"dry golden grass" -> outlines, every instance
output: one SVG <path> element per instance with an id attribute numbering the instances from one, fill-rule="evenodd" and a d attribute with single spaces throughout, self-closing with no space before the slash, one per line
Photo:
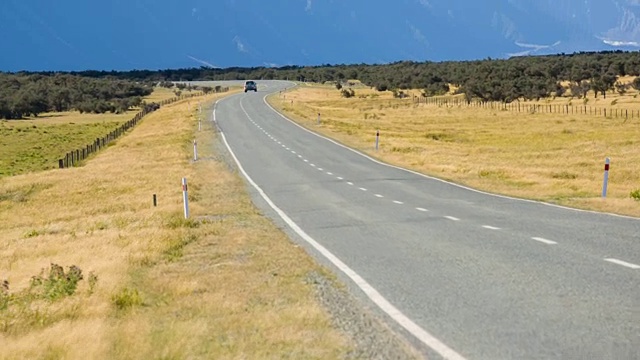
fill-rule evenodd
<path id="1" fill-rule="evenodd" d="M 170 99 L 176 97 L 174 92 L 175 88 L 171 89 L 163 87 L 154 87 L 153 93 L 143 99 L 145 101 L 148 103 L 155 102 L 159 102 Z M 183 91 L 184 94 L 189 92 Z"/>
<path id="2" fill-rule="evenodd" d="M 390 92 L 381 93 L 367 89 L 357 90 L 354 98 L 343 98 L 337 90 L 324 86 L 298 88 L 279 96 L 272 96 L 269 101 L 293 119 L 306 126 L 387 162 L 413 169 L 420 172 L 492 192 L 545 201 L 580 208 L 640 216 L 640 202 L 630 198 L 630 192 L 640 188 L 640 119 L 616 119 L 578 114 L 521 113 L 494 109 L 460 106 L 415 105 L 412 99 L 394 99 Z M 601 199 L 604 157 L 610 157 L 612 161 L 607 199 Z M 633 100 L 634 95 L 621 96 L 610 94 L 606 100 L 640 108 Z M 380 150 L 376 152 L 374 148 L 376 129 L 380 129 Z M 322 125 L 316 126 L 317 113 L 321 113 Z"/>
<path id="3" fill-rule="evenodd" d="M 196 135 L 200 145 L 200 161 L 192 163 L 191 144 L 197 124 L 194 110 L 188 114 L 186 99 L 148 116 L 131 132 L 81 167 L 0 178 L 0 280 L 9 280 L 9 293 L 17 299 L 6 308 L 0 308 L 0 358 L 97 359 L 196 358 L 238 359 L 289 358 L 322 359 L 343 357 L 353 346 L 331 326 L 328 316 L 315 299 L 312 285 L 305 283 L 308 273 L 323 270 L 255 209 L 246 193 L 244 183 L 213 150 L 214 133 L 209 122 Z M 85 277 L 74 295 L 52 302 L 18 297 L 29 288 L 30 278 L 51 263 L 82 268 Z M 183 219 L 180 179 L 188 177 L 192 220 Z M 86 280 L 91 271 L 98 279 L 93 291 Z M 157 194 L 158 206 L 152 207 L 152 194 Z M 222 95 L 207 96 L 208 101 Z"/>

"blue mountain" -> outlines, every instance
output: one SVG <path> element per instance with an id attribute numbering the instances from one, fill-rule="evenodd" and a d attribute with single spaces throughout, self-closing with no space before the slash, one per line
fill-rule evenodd
<path id="1" fill-rule="evenodd" d="M 621 49 L 626 50 L 640 49 L 640 0 L 393 0 L 268 0 L 112 0 L 102 1 L 70 0 L 1 0 L 0 5 L 0 35 L 3 40 L 0 71 L 39 70 L 100 70 L 157 69 L 191 67 L 273 66 L 366 63 L 386 63 L 400 60 L 431 61 L 501 58 L 526 55 Z"/>

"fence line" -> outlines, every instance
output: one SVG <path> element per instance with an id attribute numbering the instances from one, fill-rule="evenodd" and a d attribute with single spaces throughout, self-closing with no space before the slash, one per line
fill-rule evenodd
<path id="1" fill-rule="evenodd" d="M 144 116 L 157 110 L 163 106 L 182 100 L 206 94 L 202 92 L 197 92 L 163 100 L 158 103 L 153 103 L 146 105 L 144 109 L 137 113 L 131 120 L 127 121 L 111 132 L 100 138 L 96 138 L 96 140 L 82 148 L 69 151 L 62 158 L 58 160 L 58 167 L 61 169 L 76 166 L 83 160 L 88 158 L 90 155 L 99 151 L 110 143 L 126 133 L 130 129 L 136 126 L 142 120 Z M 220 92 L 225 92 L 229 90 L 228 86 L 227 88 L 222 88 Z"/>
<path id="2" fill-rule="evenodd" d="M 640 118 L 640 110 L 634 110 L 614 108 L 599 107 L 587 105 L 549 104 L 525 104 L 518 102 L 505 103 L 501 102 L 478 101 L 478 100 L 469 101 L 458 99 L 442 99 L 414 96 L 413 100 L 415 104 L 419 104 L 443 106 L 458 106 L 475 107 L 489 109 L 514 111 L 514 112 L 537 113 L 579 114 L 584 114 L 629 119 Z"/>

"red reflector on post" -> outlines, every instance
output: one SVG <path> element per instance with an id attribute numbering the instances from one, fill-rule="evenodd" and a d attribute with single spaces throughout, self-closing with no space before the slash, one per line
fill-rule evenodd
<path id="1" fill-rule="evenodd" d="M 609 167 L 610 165 L 609 164 L 605 164 L 605 169 L 603 170 L 608 171 L 609 171 Z"/>
<path id="2" fill-rule="evenodd" d="M 187 185 L 185 184 L 182 185 L 182 190 L 185 191 L 187 191 Z"/>

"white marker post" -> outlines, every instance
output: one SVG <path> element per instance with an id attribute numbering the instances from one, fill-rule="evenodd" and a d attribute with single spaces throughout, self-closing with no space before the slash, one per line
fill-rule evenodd
<path id="1" fill-rule="evenodd" d="M 377 130 L 376 133 L 375 150 L 377 151 L 379 147 L 379 130 Z"/>
<path id="2" fill-rule="evenodd" d="M 602 197 L 605 198 L 606 196 L 608 183 L 608 179 L 610 163 L 610 158 L 607 157 L 605 160 L 604 175 L 603 185 L 602 192 Z"/>
<path id="3" fill-rule="evenodd" d="M 184 215 L 185 219 L 189 219 L 189 214 L 188 195 L 187 180 L 186 178 L 182 178 L 182 185 L 183 197 L 184 211 Z"/>
<path id="4" fill-rule="evenodd" d="M 318 113 L 317 118 L 317 124 L 320 125 L 321 119 L 321 115 L 322 114 Z"/>
<path id="5" fill-rule="evenodd" d="M 194 160 L 195 161 L 199 160 L 198 159 L 197 142 L 194 138 L 193 144 Z"/>

